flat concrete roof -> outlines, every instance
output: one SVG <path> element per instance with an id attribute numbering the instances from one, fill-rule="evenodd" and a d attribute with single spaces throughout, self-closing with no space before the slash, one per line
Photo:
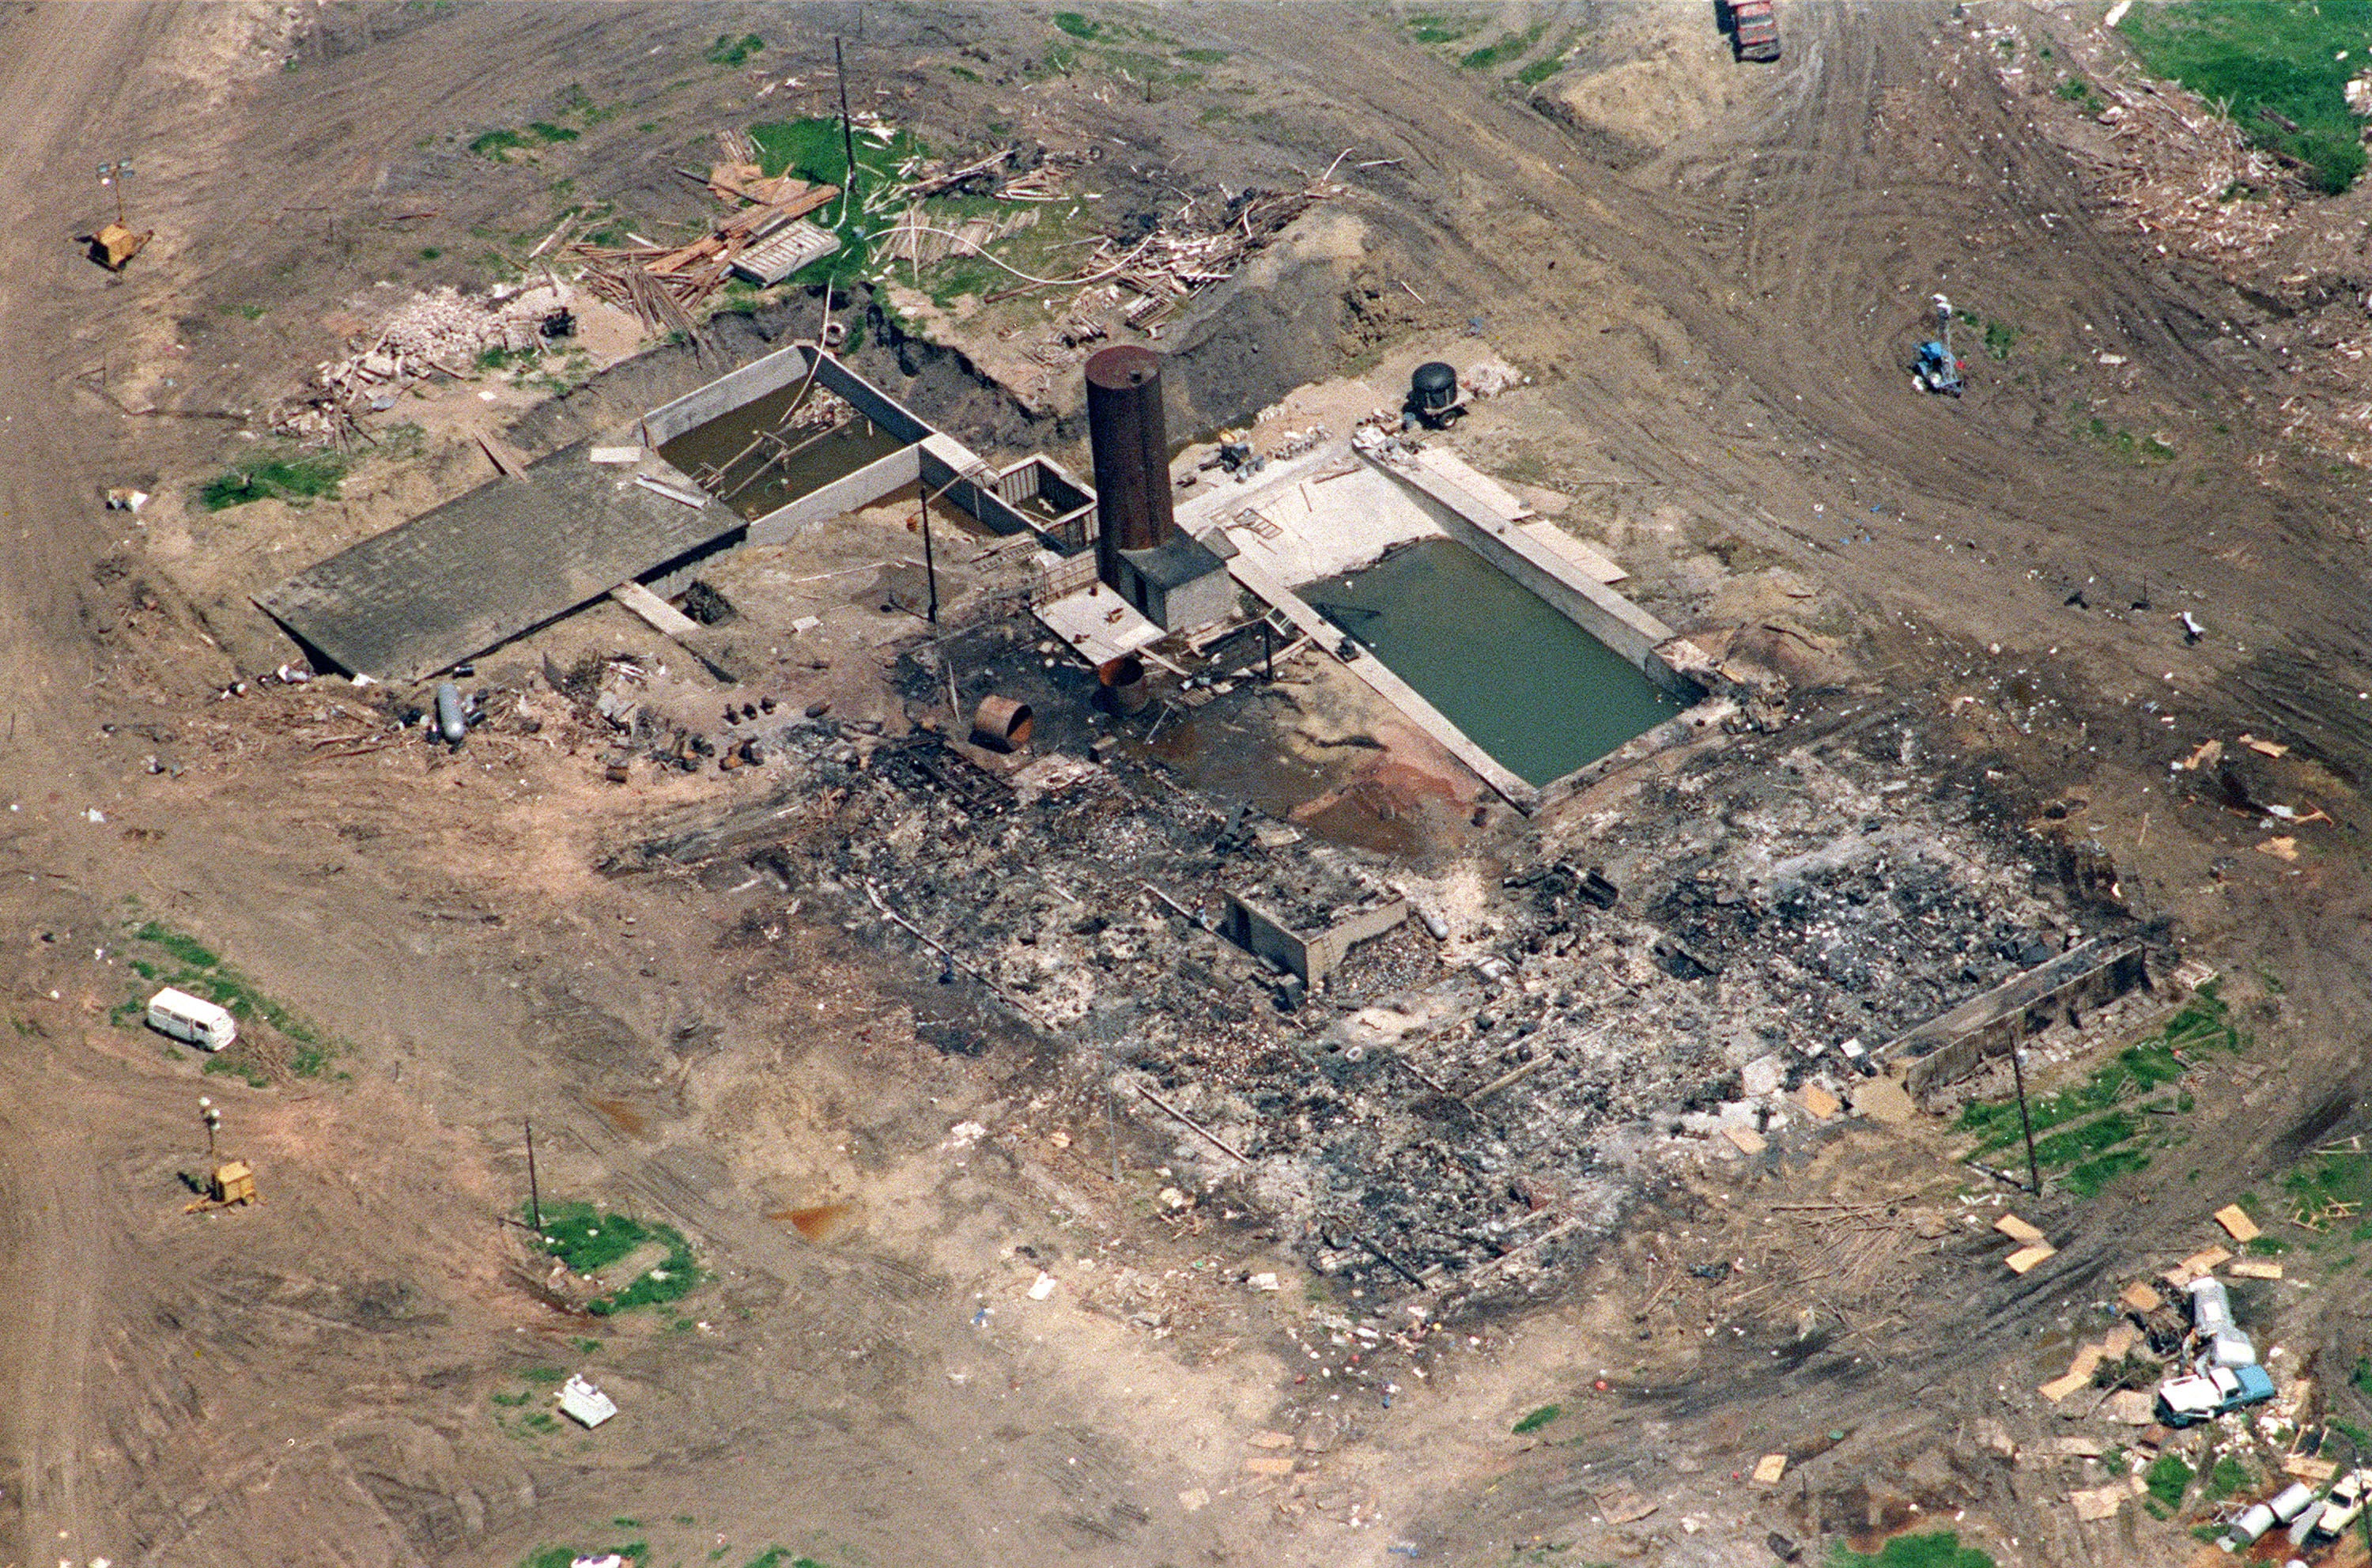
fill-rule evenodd
<path id="1" fill-rule="evenodd" d="M 392 681 L 419 679 L 460 663 L 746 527 L 742 518 L 714 500 L 693 507 L 634 482 L 640 472 L 690 494 L 701 494 L 688 479 L 651 454 L 634 469 L 589 461 L 590 437 L 536 460 L 521 477 L 498 479 L 323 561 L 260 597 L 256 602 L 301 641 L 347 671 Z"/>

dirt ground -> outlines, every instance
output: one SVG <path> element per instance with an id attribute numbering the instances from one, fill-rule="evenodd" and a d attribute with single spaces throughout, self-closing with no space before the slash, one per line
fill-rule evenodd
<path id="1" fill-rule="evenodd" d="M 1515 6 L 1573 52 L 1534 89 L 1459 65 L 1380 7 L 1098 8 L 1218 56 L 1196 85 L 1039 68 L 1065 35 L 1036 12 L 953 6 L 39 6 L 0 17 L 0 184 L 15 200 L 0 272 L 0 874 L 7 1062 L 0 1312 L 0 1562 L 514 1563 L 550 1548 L 646 1545 L 649 1562 L 1012 1563 L 1762 1562 L 1774 1529 L 1819 1551 L 1943 1517 L 2006 1564 L 2166 1562 L 2192 1543 L 2136 1507 L 2079 1523 L 2064 1497 L 2115 1473 L 2083 1457 L 2010 1462 L 1979 1423 L 2044 1456 L 2070 1417 L 2033 1397 L 2128 1279 L 2220 1237 L 2205 1216 L 2362 1122 L 2372 906 L 2357 874 L 2372 749 L 2359 470 L 2292 434 L 2287 399 L 2352 385 L 2343 354 L 2296 324 L 2372 284 L 2355 196 L 2315 207 L 2316 272 L 2226 276 L 2101 209 L 2044 82 L 2004 78 L 1997 36 L 2090 37 L 2099 6 L 1783 4 L 1784 62 L 1734 65 L 1705 6 Z M 615 366 L 557 401 L 502 376 L 435 385 L 400 412 L 420 433 L 363 463 L 338 500 L 204 513 L 186 500 L 391 292 L 483 284 L 580 190 L 649 225 L 693 220 L 715 128 L 824 108 L 835 31 L 867 104 L 945 145 L 994 135 L 1095 148 L 1116 224 L 1160 212 L 1168 191 L 1304 184 L 1355 148 L 1344 191 L 1165 329 L 1178 436 L 1246 427 L 1296 388 L 1476 334 L 1529 380 L 1477 406 L 1457 445 L 1628 567 L 1638 600 L 1709 645 L 1786 668 L 1813 755 L 1878 711 L 2017 831 L 2048 804 L 2115 865 L 2126 905 L 2216 970 L 2257 1044 L 2198 1077 L 2190 1173 L 2017 1203 L 2060 1255 L 2023 1278 L 2000 1267 L 1995 1198 L 1943 1121 L 1862 1120 L 1632 1194 L 1614 1231 L 1541 1293 L 1387 1331 L 1354 1318 L 1259 1216 L 1171 1204 L 1166 1136 L 1073 1113 L 1055 1050 L 857 922 L 750 878 L 604 876 L 600 865 L 664 821 L 762 797 L 752 776 L 602 772 L 550 694 L 458 754 L 385 743 L 370 699 L 342 681 L 262 682 L 296 651 L 249 601 L 295 568 L 489 477 L 468 431 L 500 429 L 530 454 L 608 427 L 811 325 L 803 293 Z M 734 567 L 740 599 L 785 591 L 819 627 L 768 638 L 758 693 L 884 722 L 913 540 L 892 508 Z M 1333 674 L 1305 697 L 1293 767 L 1252 784 L 1180 762 L 1188 782 L 1426 866 L 1517 842 L 1424 764 L 1380 774 L 1362 744 L 1391 725 Z M 670 1308 L 592 1318 L 555 1306 L 520 1225 L 531 1118 L 541 1190 L 678 1225 L 713 1278 Z M 1075 407 L 1039 410 L 949 348 L 897 337 L 880 301 L 855 363 L 985 451 L 1084 457 Z M 285 1010 L 222 1074 L 118 1013 L 192 938 Z M 2249 1306 L 2336 1401 L 2366 1342 L 2361 1283 L 2261 1289 Z M 1905 368 L 1937 290 L 2016 333 L 1957 401 L 1914 395 Z M 2203 740 L 2250 732 L 2289 749 L 2250 763 L 2255 796 L 2320 807 L 2330 820 L 2279 830 L 2168 770 Z M 589 651 L 666 656 L 641 623 L 603 606 L 485 662 L 517 687 Z M 102 157 L 134 157 L 135 219 L 157 238 L 121 277 L 84 259 Z M 262 1186 L 256 1209 L 188 1214 L 205 1094 Z M 468 151 L 484 131 L 552 118 L 575 90 L 604 110 L 576 140 L 506 163 Z M 623 1412 L 596 1433 L 535 1420 L 560 1370 L 592 1376 Z M 1575 804 L 1552 836 L 1664 788 L 1653 769 Z M 1873 1237 L 1821 1280 L 1831 1213 Z M 758 30 L 757 64 L 710 64 L 711 41 Z M 1393 788 L 1433 801 L 1424 835 L 1401 826 Z M 157 493 L 138 517 L 99 508 L 121 484 Z M 1792 1457 L 1784 1485 L 1745 1479 L 1771 1453 Z M 682 671 L 686 712 L 719 694 Z"/>

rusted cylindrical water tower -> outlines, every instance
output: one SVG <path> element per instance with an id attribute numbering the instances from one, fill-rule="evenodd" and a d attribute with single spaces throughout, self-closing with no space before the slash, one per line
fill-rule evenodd
<path id="1" fill-rule="evenodd" d="M 1166 423 L 1161 390 L 1159 355 L 1140 345 L 1119 345 L 1098 352 L 1086 364 L 1089 430 L 1099 521 L 1098 548 L 1099 576 L 1105 585 L 1122 588 L 1119 552 L 1159 548 L 1174 530 Z"/>

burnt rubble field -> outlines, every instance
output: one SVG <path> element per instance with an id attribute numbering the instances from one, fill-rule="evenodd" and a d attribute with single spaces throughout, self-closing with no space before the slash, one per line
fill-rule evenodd
<path id="1" fill-rule="evenodd" d="M 761 746 L 776 778 L 754 804 L 680 819 L 616 853 L 604 870 L 726 888 L 765 877 L 775 892 L 727 939 L 762 946 L 786 913 L 831 919 L 948 987 L 948 1018 L 917 1017 L 917 1036 L 957 1054 L 1041 1046 L 1050 1076 L 1033 1105 L 1051 1124 L 1094 1125 L 1108 1097 L 1168 1148 L 1177 1202 L 1251 1211 L 1317 1271 L 1369 1302 L 1421 1292 L 1464 1298 L 1551 1282 L 1615 1225 L 1630 1197 L 1673 1171 L 1764 1143 L 1767 1161 L 1821 1132 L 1793 1091 L 1812 1084 L 1848 1097 L 1871 1051 L 1929 1017 L 2131 918 L 2085 898 L 2064 845 L 2028 837 L 1975 783 L 1924 773 L 1907 716 L 1885 706 L 1811 703 L 1782 731 L 1711 738 L 1640 783 L 1621 809 L 1520 824 L 1436 876 L 1185 789 L 1157 761 L 1115 754 L 1099 762 L 1046 748 L 1017 768 L 920 728 L 900 738 L 824 716 L 770 724 Z M 1303 930 L 1404 897 L 1410 914 L 1309 983 L 1222 935 L 1232 894 Z"/>

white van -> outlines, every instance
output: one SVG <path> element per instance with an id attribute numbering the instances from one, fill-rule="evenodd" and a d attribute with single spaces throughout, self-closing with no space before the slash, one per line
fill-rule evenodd
<path id="1" fill-rule="evenodd" d="M 170 987 L 159 991 L 148 1003 L 146 1021 L 150 1027 L 169 1037 L 185 1041 L 207 1051 L 220 1051 L 233 1043 L 237 1037 L 236 1020 L 227 1008 Z"/>

